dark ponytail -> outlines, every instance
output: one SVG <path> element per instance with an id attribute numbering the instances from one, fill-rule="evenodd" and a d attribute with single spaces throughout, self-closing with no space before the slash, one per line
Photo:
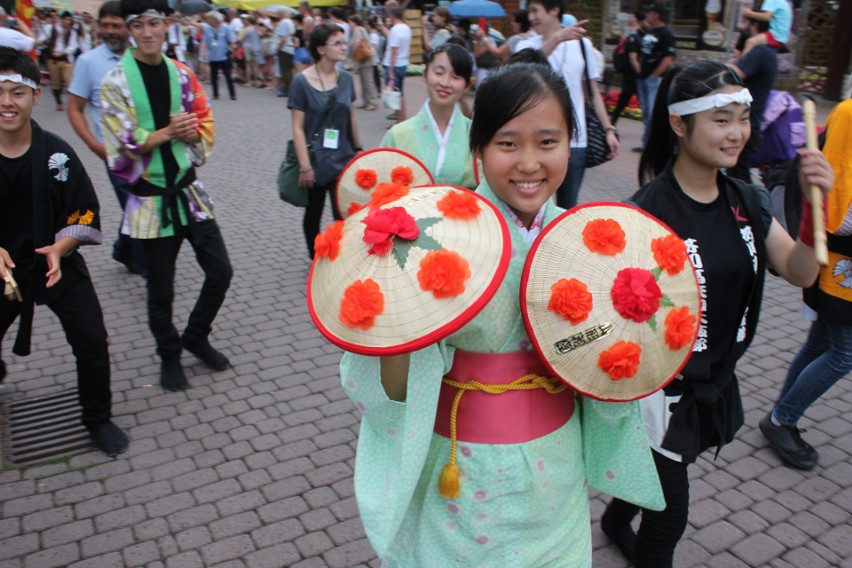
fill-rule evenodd
<path id="1" fill-rule="evenodd" d="M 702 97 L 728 85 L 744 86 L 740 78 L 733 69 L 724 64 L 712 61 L 698 61 L 681 68 L 677 66 L 668 72 L 661 82 L 653 109 L 647 143 L 640 159 L 638 176 L 640 186 L 644 185 L 660 174 L 672 158 L 676 156 L 678 148 L 678 140 L 669 123 L 668 105 L 675 103 Z M 694 115 L 685 115 L 683 119 L 687 127 L 687 131 L 691 130 L 694 120 Z"/>

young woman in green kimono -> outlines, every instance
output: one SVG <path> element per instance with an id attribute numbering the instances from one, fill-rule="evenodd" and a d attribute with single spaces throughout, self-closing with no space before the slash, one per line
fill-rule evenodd
<path id="1" fill-rule="evenodd" d="M 435 50 L 428 59 L 424 77 L 429 99 L 415 116 L 390 128 L 379 145 L 405 150 L 423 162 L 432 174 L 437 184 L 444 184 L 474 189 L 477 184 L 473 161 L 467 145 L 471 121 L 462 114 L 458 103 L 471 86 L 472 63 L 469 53 L 459 45 L 445 44 Z"/>
<path id="2" fill-rule="evenodd" d="M 525 259 L 537 234 L 563 212 L 550 198 L 565 178 L 574 116 L 565 83 L 546 65 L 508 65 L 493 72 L 478 90 L 469 147 L 482 163 L 485 178 L 476 191 L 494 203 L 510 227 L 512 253 L 509 268 L 494 297 L 473 320 L 443 341 L 409 354 L 382 358 L 345 354 L 341 363 L 341 383 L 363 414 L 355 467 L 355 491 L 361 518 L 372 545 L 387 567 L 423 567 L 472 566 L 589 568 L 593 564 L 587 485 L 658 510 L 665 506 L 637 403 L 603 403 L 580 397 L 549 374 L 529 342 L 519 304 L 519 288 Z M 444 379 L 507 384 L 530 373 L 540 375 L 542 388 L 491 395 L 469 391 L 453 416 L 446 409 L 458 390 Z M 447 473 L 449 461 L 459 474 L 455 487 Z M 500 400 L 506 412 L 493 412 L 495 400 Z M 450 420 L 455 420 L 458 432 L 448 434 Z M 453 439 L 459 446 L 454 459 L 450 458 Z"/>

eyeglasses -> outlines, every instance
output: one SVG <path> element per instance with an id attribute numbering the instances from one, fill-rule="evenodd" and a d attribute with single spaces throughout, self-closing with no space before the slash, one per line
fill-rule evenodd
<path id="1" fill-rule="evenodd" d="M 347 42 L 343 40 L 337 40 L 335 41 L 326 43 L 325 45 L 335 47 L 341 46 L 347 44 Z"/>

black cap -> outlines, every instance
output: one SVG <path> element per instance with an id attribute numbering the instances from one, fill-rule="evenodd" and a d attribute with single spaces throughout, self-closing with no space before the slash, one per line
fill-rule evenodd
<path id="1" fill-rule="evenodd" d="M 647 13 L 654 12 L 658 13 L 661 19 L 665 21 L 668 17 L 668 10 L 664 4 L 658 2 L 650 4 L 645 7 L 645 12 Z"/>
<path id="2" fill-rule="evenodd" d="M 65 10 L 61 12 L 60 11 L 59 16 L 60 18 L 71 17 L 73 17 L 73 13 L 67 10 Z"/>

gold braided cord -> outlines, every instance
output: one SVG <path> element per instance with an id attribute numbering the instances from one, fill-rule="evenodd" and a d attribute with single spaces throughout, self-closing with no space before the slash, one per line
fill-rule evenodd
<path id="1" fill-rule="evenodd" d="M 455 471 L 457 448 L 457 418 L 460 402 L 466 391 L 478 391 L 493 395 L 497 395 L 512 391 L 519 391 L 543 389 L 550 394 L 558 394 L 569 388 L 566 384 L 551 377 L 534 374 L 527 374 L 509 383 L 499 384 L 487 384 L 476 381 L 459 382 L 443 376 L 442 382 L 447 385 L 458 389 L 453 401 L 450 414 L 450 428 L 451 446 L 449 463 L 445 467 L 445 471 Z M 445 498 L 454 498 L 458 496 L 458 479 L 452 479 L 451 483 L 455 489 L 451 490 L 446 487 L 446 474 L 442 474 L 442 478 L 439 482 L 439 490 Z M 455 478 L 457 474 L 450 474 L 450 477 Z"/>

